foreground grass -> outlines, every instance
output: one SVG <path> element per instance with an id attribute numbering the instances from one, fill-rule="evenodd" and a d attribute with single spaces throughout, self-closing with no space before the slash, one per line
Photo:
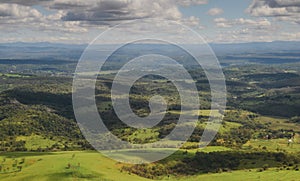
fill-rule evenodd
<path id="1" fill-rule="evenodd" d="M 19 152 L 17 153 L 4 153 L 0 154 L 0 163 L 1 167 L 0 176 L 0 180 L 18 181 L 21 180 L 39 181 L 48 180 L 102 180 L 106 181 L 110 180 L 131 181 L 137 181 L 150 180 L 127 172 L 121 172 L 120 169 L 123 165 L 105 157 L 96 152 L 65 152 L 45 153 Z M 231 172 L 204 174 L 192 176 L 171 176 L 160 179 L 164 180 L 189 180 L 193 181 L 204 180 L 212 180 L 216 181 L 231 180 L 252 180 L 299 180 L 299 171 L 291 170 L 280 170 L 276 168 L 271 168 L 267 170 L 260 172 L 256 169 L 247 169 Z M 14 162 L 22 166 L 21 171 L 12 166 Z M 211 150 L 215 150 L 212 147 Z"/>
<path id="2" fill-rule="evenodd" d="M 123 181 L 132 180 L 148 180 L 141 177 L 134 175 L 130 175 L 127 173 L 121 173 L 119 169 L 120 165 L 116 162 L 102 156 L 98 153 L 94 152 L 59 152 L 55 153 L 46 153 L 42 154 L 38 153 L 10 153 L 2 154 L 0 157 L 1 160 L 5 159 L 5 162 L 2 161 L 3 169 L 7 169 L 9 166 L 9 172 L 8 170 L 0 172 L 0 180 L 11 180 L 9 181 L 20 180 L 40 181 L 47 180 L 125 180 Z M 11 164 L 14 160 L 19 160 L 23 158 L 25 158 L 25 162 L 21 171 L 14 170 Z"/>
<path id="3" fill-rule="evenodd" d="M 186 180 L 193 181 L 200 181 L 198 180 L 205 181 L 242 181 L 240 180 L 247 181 L 270 181 L 268 180 L 277 181 L 298 181 L 299 179 L 299 175 L 300 175 L 299 171 L 283 170 L 278 171 L 277 169 L 270 169 L 266 171 L 260 172 L 256 171 L 258 170 L 252 169 L 254 170 L 243 170 L 230 172 L 226 173 L 222 173 L 206 174 L 197 176 L 193 176 L 189 177 L 188 178 L 184 177 L 178 179 L 174 178 L 170 178 L 170 180 L 175 179 L 173 180 L 178 180 L 182 181 Z"/>

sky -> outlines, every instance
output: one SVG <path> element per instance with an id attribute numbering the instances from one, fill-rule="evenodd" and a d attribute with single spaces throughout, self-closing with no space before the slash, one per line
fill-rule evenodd
<path id="1" fill-rule="evenodd" d="M 63 43 L 82 44 L 89 43 L 102 32 L 119 24 L 138 19 L 161 19 L 178 22 L 191 28 L 202 36 L 207 42 L 218 43 L 263 42 L 280 41 L 300 41 L 300 0 L 1 0 L 0 5 L 0 43 L 13 42 L 48 42 Z M 173 30 L 164 29 L 165 33 Z M 128 31 L 133 28 L 129 26 Z"/>

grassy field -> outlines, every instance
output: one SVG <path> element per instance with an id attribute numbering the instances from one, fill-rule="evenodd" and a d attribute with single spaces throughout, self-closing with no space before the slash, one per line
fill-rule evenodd
<path id="1" fill-rule="evenodd" d="M 20 136 L 16 138 L 16 141 L 26 141 L 25 147 L 29 150 L 37 150 L 39 148 L 44 148 L 51 147 L 54 143 L 55 145 L 56 141 L 51 140 L 38 135 L 33 135 L 29 136 Z"/>
<path id="2" fill-rule="evenodd" d="M 220 114 L 218 110 L 192 110 L 190 111 L 184 111 L 182 114 L 192 115 L 207 116 L 211 116 L 209 115 L 216 116 L 220 116 Z M 181 114 L 181 113 L 181 111 L 169 111 L 170 113 L 177 114 Z"/>
<path id="3" fill-rule="evenodd" d="M 47 180 L 138 180 L 147 180 L 147 179 L 126 173 L 121 173 L 119 169 L 118 169 L 121 165 L 109 159 L 102 156 L 98 153 L 92 152 L 68 152 L 46 153 L 31 153 L 6 153 L 0 157 L 2 168 L 0 174 L 0 180 L 11 180 L 9 181 L 20 180 L 40 181 Z M 22 170 L 14 169 L 12 165 L 15 161 L 17 159 L 17 164 L 22 166 Z M 23 158 L 25 160 L 23 164 L 19 164 Z"/>
<path id="4" fill-rule="evenodd" d="M 244 147 L 250 146 L 255 149 L 261 150 L 274 151 L 284 151 L 292 153 L 295 153 L 300 151 L 300 141 L 299 143 L 300 138 L 299 134 L 296 134 L 294 141 L 291 145 L 288 145 L 287 142 L 289 140 L 285 139 L 273 139 L 269 140 L 259 139 L 253 139 L 244 144 Z"/>
<path id="5" fill-rule="evenodd" d="M 299 132 L 300 132 L 300 128 L 299 124 L 289 122 L 287 119 L 281 118 L 271 117 L 263 116 L 260 116 L 254 120 L 260 123 L 269 124 L 271 124 L 270 129 L 277 130 L 282 129 L 289 130 L 293 130 Z"/>
<path id="6" fill-rule="evenodd" d="M 0 180 L 18 181 L 20 180 L 24 181 L 31 180 L 29 181 L 64 180 L 104 180 L 137 181 L 150 180 L 127 172 L 119 171 L 123 164 L 119 163 L 107 158 L 96 152 L 62 152 L 46 153 L 19 152 L 15 153 L 2 153 L 0 157 L 0 163 L 1 167 L 0 176 Z M 237 171 L 218 173 L 204 174 L 192 176 L 171 176 L 160 179 L 162 180 L 192 180 L 190 181 L 207 180 L 221 181 L 228 180 L 262 180 L 299 180 L 299 171 L 291 170 L 280 170 L 277 168 L 269 168 L 268 170 L 261 172 L 256 169 L 246 169 Z M 225 148 L 213 147 L 207 149 L 203 151 L 223 151 Z"/>
<path id="7" fill-rule="evenodd" d="M 280 171 L 276 169 L 270 169 L 266 171 L 262 172 L 257 172 L 259 171 L 252 169 L 254 170 L 245 170 L 235 171 L 227 173 L 223 173 L 207 174 L 197 176 L 193 176 L 186 178 L 187 177 L 177 178 L 170 178 L 170 180 L 177 180 L 181 181 L 185 180 L 192 181 L 200 181 L 198 180 L 205 181 L 242 181 L 240 180 L 247 181 L 270 181 L 268 180 L 277 181 L 299 181 L 299 175 L 300 175 L 299 171 L 280 170 Z"/>
<path id="8" fill-rule="evenodd" d="M 25 78 L 32 77 L 30 75 L 26 75 L 15 73 L 17 74 L 12 73 L 2 74 L 0 72 L 0 76 L 2 76 L 12 78 Z"/>

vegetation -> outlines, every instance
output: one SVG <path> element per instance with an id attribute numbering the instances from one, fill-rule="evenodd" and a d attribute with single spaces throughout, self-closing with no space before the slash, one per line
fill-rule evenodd
<path id="1" fill-rule="evenodd" d="M 199 118 L 193 134 L 181 149 L 166 159 L 150 164 L 130 165 L 115 162 L 93 151 L 93 147 L 85 140 L 75 120 L 72 105 L 72 65 L 75 63 L 67 59 L 62 62 L 46 60 L 47 66 L 43 67 L 32 60 L 25 60 L 13 65 L 7 60 L 2 60 L 3 65 L 0 76 L 0 180 L 147 180 L 151 179 L 164 180 L 240 180 L 241 176 L 247 180 L 269 180 L 275 178 L 286 180 L 297 180 L 299 174 L 300 154 L 300 129 L 299 125 L 300 115 L 300 71 L 299 64 L 259 65 L 231 65 L 224 68 L 227 83 L 228 95 L 228 108 L 225 112 L 224 120 L 218 134 L 208 147 L 201 149 L 197 148 L 210 114 L 214 115 L 219 114 L 218 110 L 210 110 L 210 87 L 203 71 L 198 67 L 187 65 L 188 70 L 196 81 L 199 91 L 201 106 L 199 110 L 192 110 L 181 113 L 197 115 Z M 98 77 L 95 91 L 98 110 L 106 125 L 113 134 L 122 139 L 134 143 L 142 144 L 155 142 L 167 136 L 175 127 L 180 114 L 180 98 L 173 83 L 159 76 L 146 76 L 138 80 L 131 89 L 130 96 L 130 104 L 133 112 L 142 117 L 147 116 L 150 112 L 149 105 L 149 97 L 158 94 L 163 96 L 168 104 L 166 115 L 159 124 L 150 129 L 138 129 L 129 127 L 120 121 L 114 111 L 110 97 L 110 89 L 116 72 L 112 68 L 119 67 L 122 61 L 105 64 L 104 72 Z M 178 132 L 170 141 L 178 140 L 182 136 Z M 116 54 L 112 59 L 120 59 L 120 55 Z M 14 66 L 14 72 L 5 70 Z M 153 148 L 162 152 L 163 148 Z"/>

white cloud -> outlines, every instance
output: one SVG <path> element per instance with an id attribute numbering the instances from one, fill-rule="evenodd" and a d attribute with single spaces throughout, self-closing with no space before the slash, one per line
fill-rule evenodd
<path id="1" fill-rule="evenodd" d="M 300 20 L 300 1 L 298 0 L 253 0 L 252 4 L 245 11 L 253 16 L 257 16 L 274 17 L 278 20 L 285 21 L 287 21 L 296 23 L 300 23 L 299 18 Z"/>
<path id="2" fill-rule="evenodd" d="M 274 40 L 279 40 L 282 38 L 279 33 L 280 26 L 273 22 L 271 23 L 268 19 L 264 18 L 250 18 L 252 19 L 242 18 L 231 19 L 221 18 L 215 18 L 214 21 L 217 27 L 214 37 L 211 37 L 211 41 L 216 42 L 224 42 L 228 43 L 237 42 L 254 42 L 259 41 L 266 42 Z"/>
<path id="3" fill-rule="evenodd" d="M 294 32 L 292 33 L 285 32 L 281 33 L 281 36 L 286 38 L 283 39 L 286 41 L 291 41 L 300 40 L 300 32 Z"/>
<path id="4" fill-rule="evenodd" d="M 277 36 L 277 34 L 270 34 L 270 32 L 268 31 L 261 30 L 257 29 L 243 28 L 241 29 L 234 30 L 222 31 L 215 35 L 217 36 L 212 37 L 210 41 L 216 42 L 231 43 L 250 42 L 269 42 L 271 41 L 280 39 L 282 37 Z"/>
<path id="5" fill-rule="evenodd" d="M 207 3 L 207 0 L 154 0 L 152 1 L 146 0 L 84 0 L 86 1 L 78 0 L 8 0 L 3 0 L 3 2 L 11 4 L 4 4 L 7 6 L 22 8 L 27 12 L 26 8 L 34 9 L 28 6 L 37 5 L 42 5 L 45 9 L 54 10 L 60 12 L 55 15 L 60 17 L 59 21 L 79 21 L 83 26 L 92 25 L 96 25 L 105 26 L 114 25 L 123 21 L 148 18 L 159 18 L 177 21 L 182 21 L 186 22 L 190 19 L 190 24 L 196 24 L 194 17 L 183 18 L 182 14 L 178 8 L 178 4 L 182 5 L 203 4 Z M 3 7 L 2 13 L 0 8 L 0 16 L 7 16 L 9 7 Z"/>
<path id="6" fill-rule="evenodd" d="M 286 8 L 283 7 L 273 8 L 266 4 L 262 1 L 254 1 L 246 11 L 247 12 L 254 16 L 285 16 L 289 14 Z"/>
<path id="7" fill-rule="evenodd" d="M 172 4 L 170 0 L 158 0 L 154 1 L 144 0 L 133 0 L 129 1 L 125 0 L 117 0 L 113 1 L 109 0 L 103 0 L 97 1 L 93 0 L 83 1 L 76 1 L 65 0 L 56 2 L 50 8 L 61 9 L 66 10 L 66 15 L 62 17 L 62 20 L 67 21 L 80 21 L 88 24 L 103 25 L 113 25 L 122 21 L 139 19 L 150 18 L 160 18 L 178 21 L 182 18 L 182 14 L 178 9 L 176 5 Z"/>
<path id="8" fill-rule="evenodd" d="M 60 20 L 64 12 L 59 11 L 55 14 L 47 16 L 43 15 L 37 10 L 28 6 L 24 6 L 16 4 L 0 4 L 0 29 L 3 31 L 9 32 L 13 30 L 15 32 L 23 33 L 24 30 L 28 29 L 38 31 L 50 31 L 73 32 L 86 32 L 87 30 L 79 25 L 79 22 L 64 22 Z"/>
<path id="9" fill-rule="evenodd" d="M 211 9 L 206 13 L 212 16 L 214 16 L 219 15 L 224 13 L 223 9 L 219 8 L 213 8 Z"/>
<path id="10" fill-rule="evenodd" d="M 198 17 L 192 16 L 191 17 L 182 19 L 181 22 L 186 25 L 189 26 L 194 26 L 192 27 L 197 26 L 201 27 L 200 24 L 200 19 Z"/>
<path id="11" fill-rule="evenodd" d="M 213 20 L 215 22 L 217 27 L 222 28 L 229 28 L 235 26 L 249 26 L 258 28 L 259 27 L 267 27 L 271 26 L 271 22 L 268 20 L 264 18 L 256 19 L 247 19 L 241 18 L 230 20 L 223 18 L 217 18 Z"/>
<path id="12" fill-rule="evenodd" d="M 47 4 L 53 1 L 54 0 L 1 0 L 1 3 L 17 4 L 19 5 L 26 6 L 41 5 Z"/>
<path id="13" fill-rule="evenodd" d="M 4 19 L 5 18 L 17 18 L 21 19 L 28 18 L 37 18 L 42 16 L 42 14 L 38 11 L 35 9 L 29 7 L 17 5 L 18 4 L 0 4 L 0 18 Z"/>
<path id="14" fill-rule="evenodd" d="M 87 0 L 30 0 L 26 1 L 22 0 L 3 0 L 0 4 L 0 32 L 7 32 L 7 36 L 23 35 L 25 40 L 32 40 L 39 36 L 38 35 L 50 36 L 60 36 L 56 38 L 52 37 L 51 40 L 63 40 L 63 36 L 68 36 L 66 37 L 81 35 L 83 39 L 91 40 L 86 36 L 91 36 L 89 32 L 98 30 L 98 33 L 100 33 L 109 26 L 113 26 L 117 24 L 131 20 L 156 18 L 171 20 L 190 26 L 198 28 L 203 28 L 200 24 L 199 18 L 192 16 L 188 17 L 184 17 L 178 8 L 178 4 L 182 4 L 186 5 L 207 3 L 207 1 L 186 1 L 166 0 L 156 0 L 152 1 L 146 0 Z M 51 13 L 42 14 L 34 5 L 40 6 Z M 24 36 L 31 36 L 34 35 L 35 37 L 29 38 Z M 7 39 L 1 38 L 1 40 L 9 40 Z M 131 31 L 130 26 L 128 31 Z M 167 32 L 171 30 L 166 30 Z"/>
<path id="15" fill-rule="evenodd" d="M 173 4 L 174 2 L 175 1 L 175 3 L 181 6 L 185 6 L 198 5 L 208 4 L 208 0 L 177 0 L 173 0 Z"/>
<path id="16" fill-rule="evenodd" d="M 107 0 L 87 0 L 83 1 L 79 0 L 42 0 L 44 1 L 30 0 L 25 2 L 20 0 L 7 1 L 3 0 L 6 2 L 17 3 L 15 4 L 0 4 L 0 16 L 2 24 L 10 24 L 11 27 L 20 26 L 26 27 L 29 26 L 36 28 L 35 25 L 44 30 L 58 28 L 57 30 L 76 32 L 76 27 L 79 32 L 86 31 L 82 28 L 95 27 L 97 28 L 111 26 L 129 20 L 152 18 L 160 18 L 197 25 L 197 19 L 193 17 L 183 18 L 181 13 L 177 8 L 176 4 L 172 3 L 172 0 L 158 0 L 154 1 L 142 0 L 113 0 L 115 1 Z M 54 10 L 55 13 L 47 16 L 43 15 L 37 10 L 29 6 L 36 3 L 42 3 L 46 9 Z M 1 27 L 5 29 L 9 27 Z"/>

